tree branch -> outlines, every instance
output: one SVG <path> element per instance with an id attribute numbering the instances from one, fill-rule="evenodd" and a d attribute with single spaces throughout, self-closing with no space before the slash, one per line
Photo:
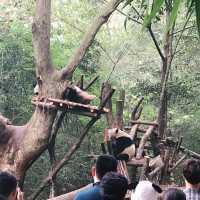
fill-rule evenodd
<path id="1" fill-rule="evenodd" d="M 149 32 L 153 41 L 160 56 L 163 62 L 165 59 L 165 58 L 158 43 L 153 32 L 151 28 L 151 26 L 149 26 L 148 29 Z"/>
<path id="2" fill-rule="evenodd" d="M 93 41 L 97 33 L 103 24 L 107 21 L 110 16 L 115 10 L 117 7 L 123 0 L 111 0 L 104 9 L 99 16 L 96 17 L 96 18 L 89 29 L 86 33 L 80 45 L 80 46 L 76 51 L 70 60 L 68 65 L 63 69 L 61 71 L 61 79 L 65 79 L 67 77 L 71 77 L 73 73 L 76 69 L 78 65 L 82 60 Z"/>
<path id="3" fill-rule="evenodd" d="M 151 127 L 150 125 L 146 132 L 143 136 L 140 142 L 137 152 L 136 159 L 141 159 L 142 158 L 142 154 L 144 150 L 144 147 L 148 139 L 152 133 L 155 127 L 156 126 L 151 125 Z"/>
<path id="4" fill-rule="evenodd" d="M 91 79 L 93 80 L 89 82 L 88 85 L 83 88 L 84 91 L 86 91 L 98 80 L 99 76 L 97 76 L 93 79 Z"/>
<path id="5" fill-rule="evenodd" d="M 50 47 L 50 30 L 51 24 L 50 26 L 51 20 L 51 0 L 37 0 L 36 3 L 36 12 L 33 24 L 32 25 L 33 43 L 34 55 L 37 69 L 36 70 L 37 75 L 38 77 L 41 75 L 45 75 L 53 70 L 53 68 L 51 64 Z"/>

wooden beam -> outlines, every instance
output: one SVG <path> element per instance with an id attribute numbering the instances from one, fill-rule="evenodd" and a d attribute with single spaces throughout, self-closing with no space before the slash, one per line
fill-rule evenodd
<path id="1" fill-rule="evenodd" d="M 145 144 L 150 137 L 150 136 L 152 133 L 155 127 L 156 126 L 150 126 L 147 130 L 147 131 L 143 136 L 141 140 L 138 148 L 136 157 L 137 159 L 141 159 L 144 149 Z"/>
<path id="2" fill-rule="evenodd" d="M 141 97 L 133 109 L 131 115 L 131 120 L 137 120 L 138 116 L 137 118 L 136 115 L 140 106 L 144 99 L 144 97 Z M 143 110 L 139 111 L 141 112 Z M 140 113 L 140 114 L 141 114 L 142 113 Z"/>
<path id="3" fill-rule="evenodd" d="M 152 122 L 140 121 L 136 120 L 138 121 L 134 120 L 129 121 L 133 124 L 140 124 L 152 126 L 158 126 L 158 123 L 156 122 Z"/>
<path id="4" fill-rule="evenodd" d="M 125 94 L 125 90 L 120 90 L 119 98 L 116 102 L 116 113 L 115 120 L 113 126 L 114 127 L 116 127 L 122 130 L 123 128 L 123 112 L 124 108 Z"/>
<path id="5" fill-rule="evenodd" d="M 189 155 L 186 154 L 182 156 L 175 164 L 172 168 L 169 168 L 169 172 L 171 172 L 177 168 L 187 157 Z"/>
<path id="6" fill-rule="evenodd" d="M 110 99 L 106 102 L 108 103 L 104 106 L 109 110 L 107 114 L 106 112 L 106 119 L 108 126 L 108 128 L 112 128 L 112 126 L 114 119 L 112 109 L 112 100 Z M 102 84 L 101 93 L 101 101 L 105 98 L 106 94 L 110 92 L 112 89 L 111 84 L 107 82 L 106 82 Z"/>

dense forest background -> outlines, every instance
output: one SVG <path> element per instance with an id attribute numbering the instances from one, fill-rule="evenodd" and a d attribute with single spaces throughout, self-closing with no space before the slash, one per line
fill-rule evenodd
<path id="1" fill-rule="evenodd" d="M 153 120 L 157 117 L 160 91 L 160 58 L 148 31 L 142 26 L 132 21 L 117 10 L 98 34 L 88 53 L 75 73 L 74 80 L 79 80 L 83 74 L 86 82 L 99 74 L 99 79 L 89 91 L 99 97 L 102 83 L 109 80 L 115 88 L 126 89 L 125 115 L 128 121 L 131 108 L 142 95 L 145 99 L 143 112 L 140 119 Z M 13 0 L 11 1 L 0 1 L 0 112 L 15 124 L 23 124 L 30 118 L 33 110 L 31 102 L 36 81 L 33 53 L 31 26 L 34 12 L 35 0 Z M 191 16 L 186 29 L 183 33 L 179 31 L 184 25 L 187 12 L 186 6 L 184 3 L 180 9 L 175 28 L 174 35 L 174 41 L 181 35 L 179 45 L 171 67 L 168 85 L 168 129 L 171 135 L 176 137 L 183 136 L 185 146 L 199 153 L 200 131 L 200 92 L 199 88 L 200 82 L 200 47 L 198 35 L 195 23 L 195 16 Z M 104 2 L 97 0 L 61 0 L 52 2 L 52 26 L 51 49 L 53 65 L 58 68 L 62 68 L 79 43 L 85 31 Z M 88 158 L 88 154 L 100 154 L 100 142 L 103 141 L 103 131 L 106 126 L 106 122 L 103 117 L 92 129 L 82 145 L 68 165 L 62 169 L 57 179 L 60 194 L 77 188 L 88 183 L 90 179 L 89 172 L 92 161 Z M 75 142 L 79 136 L 81 127 L 86 123 L 86 119 L 77 115 L 67 114 L 58 135 L 56 142 L 56 153 L 57 159 L 61 158 L 71 144 Z M 25 191 L 29 194 L 47 174 L 50 168 L 48 156 L 45 152 L 29 170 L 25 180 Z M 164 17 L 159 15 L 153 24 L 154 33 L 158 42 L 162 46 L 164 32 L 166 28 L 163 23 Z M 120 8 L 131 17 L 136 18 L 132 6 L 142 10 L 140 1 L 133 1 L 131 5 Z M 98 104 L 98 97 L 92 104 Z M 118 97 L 116 92 L 114 99 Z"/>

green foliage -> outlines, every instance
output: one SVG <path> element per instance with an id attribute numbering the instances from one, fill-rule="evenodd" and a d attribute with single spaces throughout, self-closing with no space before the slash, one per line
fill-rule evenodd
<path id="1" fill-rule="evenodd" d="M 174 0 L 173 2 L 172 9 L 169 19 L 168 23 L 167 24 L 167 31 L 171 30 L 173 26 L 175 23 L 177 16 L 179 7 L 180 7 L 181 0 Z"/>
<path id="2" fill-rule="evenodd" d="M 195 2 L 195 6 L 196 18 L 197 25 L 199 34 L 200 36 L 200 1 L 196 0 L 193 2 Z"/>
<path id="3" fill-rule="evenodd" d="M 144 20 L 144 24 L 145 26 L 149 26 L 152 20 L 153 19 L 155 18 L 157 14 L 160 10 L 163 5 L 164 1 L 165 0 L 155 0 L 152 5 L 152 8 L 150 13 L 151 14 L 147 13 Z"/>
<path id="4" fill-rule="evenodd" d="M 10 24 L 9 29 L 5 29 L 1 32 L 0 37 L 0 61 L 1 65 L 0 84 L 0 111 L 13 121 L 15 123 L 22 123 L 25 119 L 30 117 L 30 112 L 31 108 L 30 101 L 31 94 L 33 93 L 33 83 L 35 82 L 33 64 L 33 60 L 31 40 L 31 35 L 27 28 L 19 22 Z"/>

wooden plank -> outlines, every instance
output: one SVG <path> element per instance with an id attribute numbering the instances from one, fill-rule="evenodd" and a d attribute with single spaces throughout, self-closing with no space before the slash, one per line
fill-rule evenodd
<path id="1" fill-rule="evenodd" d="M 131 120 L 130 122 L 133 124 L 141 124 L 145 125 L 158 126 L 158 123 L 156 122 L 150 122 L 135 120 Z"/>
<path id="2" fill-rule="evenodd" d="M 105 108 L 104 108 L 100 111 L 98 107 L 90 105 L 80 104 L 81 103 L 72 102 L 67 100 L 63 100 L 51 98 L 40 98 L 34 97 L 32 101 L 32 105 L 33 103 L 34 105 L 49 109 L 53 109 L 66 110 L 69 112 L 76 114 L 77 114 L 90 117 L 96 117 L 99 112 L 102 114 L 109 112 L 109 110 Z"/>
<path id="3" fill-rule="evenodd" d="M 58 105 L 62 104 L 68 106 L 77 107 L 88 109 L 92 112 L 98 112 L 99 110 L 97 106 L 87 105 L 89 104 L 84 104 L 73 102 L 67 100 L 63 100 L 51 98 L 47 98 L 47 100 L 54 103 L 54 104 L 58 104 Z M 104 112 L 108 112 L 109 110 L 105 108 L 104 107 L 102 111 Z"/>

